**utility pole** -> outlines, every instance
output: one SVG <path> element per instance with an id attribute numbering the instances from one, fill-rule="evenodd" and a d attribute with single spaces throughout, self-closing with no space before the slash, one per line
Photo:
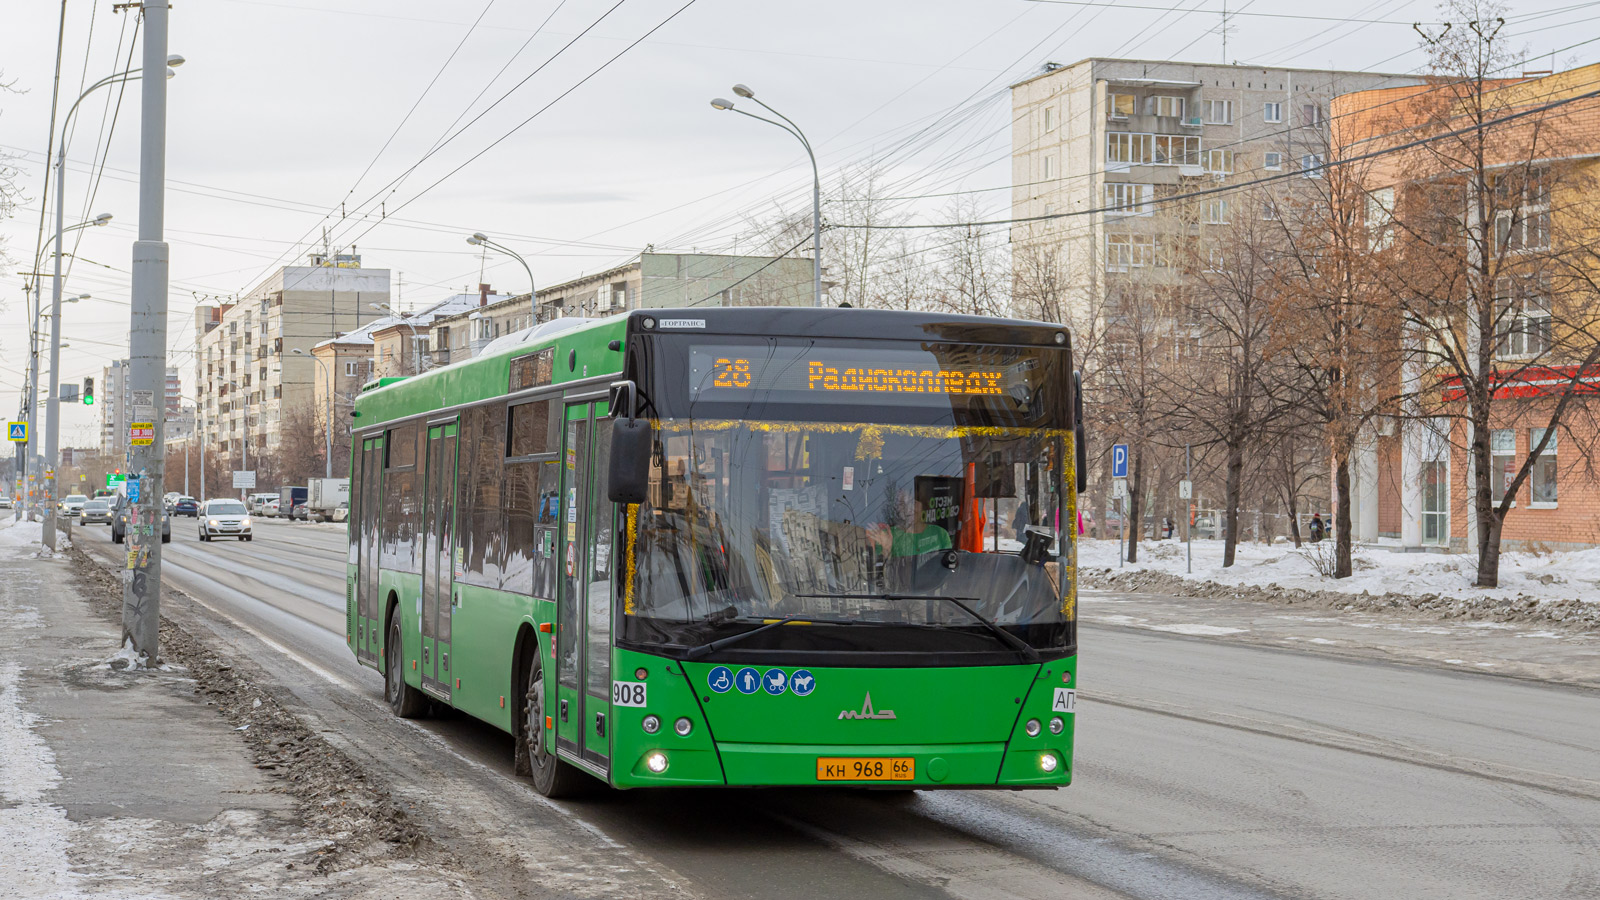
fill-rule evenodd
<path id="1" fill-rule="evenodd" d="M 1185 535 L 1186 539 L 1186 572 L 1192 575 L 1192 539 L 1193 515 L 1191 511 L 1194 505 L 1192 497 L 1187 500 Z M 1191 446 L 1186 443 L 1185 452 L 1185 480 L 1192 484 L 1191 457 Z"/>
<path id="2" fill-rule="evenodd" d="M 143 72 L 148 76 L 141 79 L 141 131 L 138 238 L 132 250 L 130 339 L 131 395 L 135 402 L 148 396 L 151 405 L 164 396 L 166 367 L 169 247 L 164 240 L 164 200 L 166 127 L 169 0 L 144 0 Z M 152 415 L 150 444 L 130 442 L 130 475 L 139 477 L 138 500 L 134 503 L 127 531 L 128 575 L 123 584 L 123 642 L 152 666 L 158 662 L 161 579 L 161 520 L 164 483 L 164 415 Z"/>

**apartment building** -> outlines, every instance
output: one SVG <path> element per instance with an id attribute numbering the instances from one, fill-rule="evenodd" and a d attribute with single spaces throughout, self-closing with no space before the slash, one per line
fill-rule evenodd
<path id="1" fill-rule="evenodd" d="M 535 325 L 535 317 L 532 294 L 525 294 L 508 297 L 493 294 L 488 285 L 480 285 L 481 302 L 473 308 L 435 317 L 431 325 L 433 365 L 444 365 L 477 356 L 495 338 Z"/>
<path id="2" fill-rule="evenodd" d="M 1238 215 L 1271 215 L 1270 209 L 1245 209 L 1225 195 L 1205 201 L 1197 216 L 1193 205 L 1164 204 L 1159 201 L 1217 184 L 1291 172 L 1316 179 L 1329 151 L 1329 103 L 1341 93 L 1421 83 L 1412 76 L 1328 70 L 1093 58 L 1053 67 L 1013 85 L 1012 217 L 1035 220 L 1014 225 L 1011 238 L 1018 271 L 1055 270 L 1067 295 L 1054 305 L 1071 324 L 1082 326 L 1086 316 L 1098 318 L 1131 283 L 1181 278 L 1178 243 L 1208 224 L 1221 224 Z M 1018 315 L 1040 315 L 1030 304 L 1030 285 L 1017 283 Z M 1284 179 L 1282 190 L 1293 190 L 1293 179 Z"/>
<path id="3" fill-rule="evenodd" d="M 390 272 L 386 269 L 361 268 L 359 256 L 311 254 L 306 265 L 281 267 L 235 303 L 195 309 L 195 374 L 197 411 L 208 447 L 225 454 L 234 454 L 248 441 L 249 450 L 271 452 L 280 444 L 280 424 L 286 410 L 303 407 L 313 411 L 321 401 L 314 391 L 317 364 L 310 353 L 318 343 L 389 316 Z"/>
<path id="4" fill-rule="evenodd" d="M 813 264 L 806 258 L 645 252 L 627 263 L 537 291 L 538 322 L 566 316 L 606 316 L 640 308 L 678 308 L 696 306 L 771 306 L 810 305 L 813 301 Z"/>
<path id="5" fill-rule="evenodd" d="M 127 418 L 129 401 L 126 395 L 128 389 L 129 365 L 128 360 L 113 360 L 104 367 L 97 387 L 96 398 L 101 420 L 100 431 L 100 448 L 102 455 L 111 458 L 121 459 L 127 450 Z"/>

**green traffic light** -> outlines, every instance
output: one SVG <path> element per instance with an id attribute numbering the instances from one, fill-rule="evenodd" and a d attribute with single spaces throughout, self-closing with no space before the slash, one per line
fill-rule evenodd
<path id="1" fill-rule="evenodd" d="M 94 399 L 93 395 L 85 395 L 83 398 L 83 405 L 94 405 Z"/>

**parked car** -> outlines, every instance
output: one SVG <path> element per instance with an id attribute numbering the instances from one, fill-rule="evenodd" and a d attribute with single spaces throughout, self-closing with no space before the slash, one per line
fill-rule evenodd
<path id="1" fill-rule="evenodd" d="M 242 541 L 253 541 L 250 515 L 246 505 L 237 500 L 229 499 L 213 499 L 206 502 L 199 518 L 198 527 L 199 541 L 208 542 L 217 537 L 236 537 Z"/>
<path id="2" fill-rule="evenodd" d="M 0 495 L 0 509 L 13 509 L 13 500 L 8 496 Z"/>
<path id="3" fill-rule="evenodd" d="M 78 494 L 69 494 L 61 500 L 59 507 L 60 512 L 70 517 L 75 516 L 82 510 L 84 505 L 89 499 L 86 495 Z"/>
<path id="4" fill-rule="evenodd" d="M 195 498 L 187 496 L 181 496 L 174 504 L 171 511 L 173 515 L 182 516 L 187 516 L 193 518 L 198 516 L 199 508 L 199 503 Z"/>
<path id="5" fill-rule="evenodd" d="M 332 511 L 332 521 L 337 522 L 342 522 L 347 521 L 349 514 L 349 505 L 348 501 L 343 501 Z"/>
<path id="6" fill-rule="evenodd" d="M 163 507 L 169 511 L 171 510 L 181 495 L 181 492 L 172 491 L 167 493 L 163 497 Z"/>
<path id="7" fill-rule="evenodd" d="M 277 499 L 272 499 L 261 502 L 258 506 L 258 515 L 270 518 L 278 517 L 279 513 L 280 501 Z"/>
<path id="8" fill-rule="evenodd" d="M 133 505 L 124 495 L 117 495 L 113 510 L 113 514 L 111 522 L 111 539 L 113 543 L 121 544 L 125 542 L 129 524 L 130 512 Z M 169 543 L 171 539 L 170 522 L 170 516 L 164 508 L 160 514 L 161 534 L 162 543 Z"/>
<path id="9" fill-rule="evenodd" d="M 310 514 L 308 504 L 304 502 L 296 502 L 289 514 L 290 520 L 306 521 L 310 521 Z"/>
<path id="10" fill-rule="evenodd" d="M 111 501 L 107 498 L 92 498 L 85 503 L 80 514 L 80 521 L 82 525 L 97 524 L 105 524 L 110 525 L 113 517 Z"/>
<path id="11" fill-rule="evenodd" d="M 265 515 L 265 504 L 269 501 L 276 501 L 280 496 L 275 493 L 256 493 L 248 495 L 245 502 L 247 515 Z"/>

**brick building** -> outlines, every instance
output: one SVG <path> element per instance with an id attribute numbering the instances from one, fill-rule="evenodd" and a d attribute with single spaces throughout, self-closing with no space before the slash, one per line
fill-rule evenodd
<path id="1" fill-rule="evenodd" d="M 1536 73 L 1484 83 L 1483 94 L 1466 96 L 1450 82 L 1344 94 L 1333 101 L 1335 159 L 1352 159 L 1429 136 L 1471 129 L 1473 107 L 1495 110 L 1485 143 L 1485 186 L 1476 192 L 1468 171 L 1442 162 L 1446 154 L 1423 148 L 1392 152 L 1363 163 L 1358 177 L 1365 196 L 1366 227 L 1375 235 L 1395 231 L 1438 247 L 1458 241 L 1468 267 L 1492 260 L 1495 325 L 1488 482 L 1497 503 L 1540 442 L 1562 391 L 1574 394 L 1559 426 L 1516 492 L 1502 527 L 1501 548 L 1576 549 L 1600 544 L 1600 367 L 1583 364 L 1598 338 L 1582 324 L 1600 316 L 1599 273 L 1579 271 L 1594 264 L 1571 251 L 1600 237 L 1600 99 L 1585 96 L 1600 77 L 1600 64 L 1560 73 Z M 1468 447 L 1473 437 L 1465 399 L 1449 366 L 1429 363 L 1431 347 L 1415 353 L 1400 393 L 1413 398 L 1395 419 L 1379 423 L 1357 453 L 1351 503 L 1357 538 L 1398 537 L 1406 548 L 1472 549 L 1478 526 L 1471 498 L 1475 479 Z M 1413 204 L 1458 208 L 1450 231 L 1419 236 Z M 1414 336 L 1412 350 L 1439 339 Z"/>

